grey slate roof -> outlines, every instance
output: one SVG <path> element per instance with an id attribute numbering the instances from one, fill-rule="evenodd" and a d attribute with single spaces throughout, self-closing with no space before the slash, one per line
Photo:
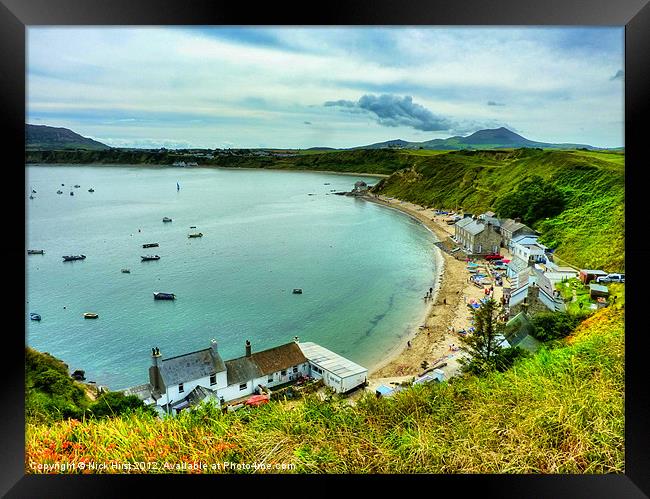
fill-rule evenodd
<path id="1" fill-rule="evenodd" d="M 464 227 L 464 231 L 465 230 L 472 235 L 476 235 L 482 232 L 487 227 L 486 224 L 481 223 L 477 223 L 474 219 L 471 224 Z"/>
<path id="2" fill-rule="evenodd" d="M 461 228 L 463 228 L 473 222 L 473 219 L 468 217 L 467 218 L 463 218 L 457 222 L 456 223 L 455 225 Z"/>
<path id="3" fill-rule="evenodd" d="M 211 347 L 205 349 L 161 360 L 160 365 L 160 374 L 166 386 L 177 384 L 190 381 L 209 376 L 214 373 L 224 371 L 226 367 L 218 352 L 213 351 Z"/>
<path id="4" fill-rule="evenodd" d="M 507 219 L 501 224 L 501 228 L 514 234 L 517 231 L 523 228 L 525 228 L 534 233 L 533 229 L 529 228 L 524 224 L 520 222 L 516 222 L 511 219 Z"/>
<path id="5" fill-rule="evenodd" d="M 525 261 L 519 258 L 515 257 L 510 261 L 507 265 L 512 271 L 517 273 L 522 271 L 525 270 L 528 265 Z"/>
<path id="6" fill-rule="evenodd" d="M 257 365 L 252 361 L 252 357 L 241 357 L 239 358 L 225 361 L 227 373 L 227 384 L 230 385 L 243 383 L 253 379 L 263 376 L 263 374 Z"/>
<path id="7" fill-rule="evenodd" d="M 128 388 L 122 391 L 125 395 L 134 395 L 143 400 L 145 400 L 152 397 L 152 387 L 150 383 L 145 383 L 147 384 L 143 384 Z"/>
<path id="8" fill-rule="evenodd" d="M 532 325 L 524 313 L 520 312 L 507 322 L 505 336 L 508 342 L 512 346 L 518 346 L 530 351 L 536 351 L 539 347 L 541 343 L 531 335 L 533 329 Z"/>

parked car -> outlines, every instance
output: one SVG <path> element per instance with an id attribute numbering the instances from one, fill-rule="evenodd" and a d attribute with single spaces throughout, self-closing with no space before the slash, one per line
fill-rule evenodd
<path id="1" fill-rule="evenodd" d="M 597 277 L 596 282 L 599 283 L 624 283 L 625 281 L 625 275 L 623 274 L 619 274 L 613 273 L 615 274 L 609 274 L 605 276 L 603 276 Z"/>

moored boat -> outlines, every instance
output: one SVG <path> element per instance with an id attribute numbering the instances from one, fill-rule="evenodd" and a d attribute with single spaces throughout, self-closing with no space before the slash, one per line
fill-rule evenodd
<path id="1" fill-rule="evenodd" d="M 29 199 L 34 199 L 34 196 L 30 194 Z"/>
<path id="2" fill-rule="evenodd" d="M 75 183 L 74 188 L 80 188 L 80 185 L 76 184 Z"/>
<path id="3" fill-rule="evenodd" d="M 40 249 L 41 250 L 29 249 L 27 251 L 28 254 L 39 254 L 43 255 L 44 254 L 44 250 Z"/>
<path id="4" fill-rule="evenodd" d="M 63 191 L 59 190 L 57 190 L 57 194 L 63 194 Z"/>
<path id="5" fill-rule="evenodd" d="M 68 261 L 83 260 L 87 257 L 84 255 L 71 255 L 67 256 L 62 256 L 63 260 L 64 261 Z"/>
<path id="6" fill-rule="evenodd" d="M 141 256 L 142 261 L 159 260 L 160 258 L 160 256 L 156 255 L 144 255 L 146 256 Z"/>
<path id="7" fill-rule="evenodd" d="M 70 191 L 70 196 L 74 196 L 74 192 L 72 191 Z"/>
<path id="8" fill-rule="evenodd" d="M 155 300 L 175 300 L 175 295 L 174 293 L 154 292 L 153 295 Z"/>
<path id="9" fill-rule="evenodd" d="M 302 294 L 303 292 L 302 288 L 294 288 L 292 292 L 294 294 Z"/>
<path id="10" fill-rule="evenodd" d="M 204 235 L 200 232 L 196 233 L 192 233 L 188 235 L 188 238 L 196 238 L 201 237 Z"/>
<path id="11" fill-rule="evenodd" d="M 30 313 L 30 319 L 36 321 L 40 321 L 41 319 L 41 315 L 37 313 Z"/>
<path id="12" fill-rule="evenodd" d="M 172 222 L 172 219 L 168 217 L 165 217 L 161 220 L 164 222 Z"/>
<path id="13" fill-rule="evenodd" d="M 88 189 L 88 192 L 94 192 L 96 191 L 92 188 Z"/>
<path id="14" fill-rule="evenodd" d="M 125 273 L 130 273 L 130 269 L 124 268 L 120 270 L 122 271 L 120 272 Z"/>
<path id="15" fill-rule="evenodd" d="M 98 314 L 97 313 L 87 312 L 83 314 L 83 315 L 85 319 L 94 319 L 98 318 Z"/>
<path id="16" fill-rule="evenodd" d="M 143 244 L 142 247 L 145 248 L 158 247 L 159 245 L 159 243 L 145 243 L 147 244 Z"/>

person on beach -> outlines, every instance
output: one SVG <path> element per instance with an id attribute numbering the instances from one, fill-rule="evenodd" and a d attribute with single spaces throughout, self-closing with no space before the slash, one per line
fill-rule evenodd
<path id="1" fill-rule="evenodd" d="M 411 347 L 411 343 L 410 340 L 408 341 L 407 342 L 407 346 L 410 350 Z"/>

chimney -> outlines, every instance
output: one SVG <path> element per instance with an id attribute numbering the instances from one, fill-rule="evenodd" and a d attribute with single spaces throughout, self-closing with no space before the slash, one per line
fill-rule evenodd
<path id="1" fill-rule="evenodd" d="M 216 355 L 218 354 L 217 343 L 216 339 L 211 339 L 210 344 L 210 348 L 213 354 Z"/>
<path id="2" fill-rule="evenodd" d="M 154 347 L 153 349 L 152 347 L 152 365 L 155 369 L 159 367 L 158 360 L 161 356 L 160 352 L 158 347 Z"/>
<path id="3" fill-rule="evenodd" d="M 158 346 L 157 347 L 152 348 L 152 365 L 149 369 L 149 380 L 151 385 L 153 389 L 152 392 L 156 393 L 162 390 L 160 379 L 159 360 L 161 356 Z"/>
<path id="4" fill-rule="evenodd" d="M 299 343 L 299 338 L 298 336 L 294 336 L 294 341 L 295 343 Z"/>
<path id="5" fill-rule="evenodd" d="M 515 218 L 514 221 L 516 223 L 521 223 L 521 218 Z"/>
<path id="6" fill-rule="evenodd" d="M 249 340 L 246 340 L 245 348 L 246 353 L 246 357 L 250 357 L 251 355 L 251 344 Z"/>

